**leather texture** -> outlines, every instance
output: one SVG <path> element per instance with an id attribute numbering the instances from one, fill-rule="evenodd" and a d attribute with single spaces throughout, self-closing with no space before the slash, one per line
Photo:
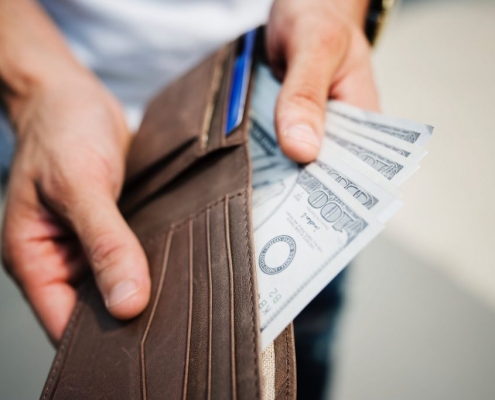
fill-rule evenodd
<path id="1" fill-rule="evenodd" d="M 41 396 L 48 399 L 262 399 L 263 372 L 261 368 L 260 334 L 251 217 L 251 174 L 248 141 L 248 118 L 228 137 L 224 135 L 224 121 L 236 43 L 222 48 L 189 73 L 172 84 L 152 101 L 129 153 L 126 184 L 120 202 L 121 209 L 129 225 L 141 242 L 149 262 L 152 284 L 151 300 L 146 310 L 132 321 L 118 321 L 109 314 L 91 277 L 81 286 L 79 300 L 67 328 Z M 288 327 L 275 342 L 275 399 L 295 399 L 295 358 L 292 328 Z"/>

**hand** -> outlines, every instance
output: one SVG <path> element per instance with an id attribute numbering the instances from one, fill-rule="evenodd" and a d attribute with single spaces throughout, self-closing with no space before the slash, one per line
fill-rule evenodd
<path id="1" fill-rule="evenodd" d="M 138 240 L 126 224 L 116 205 L 124 175 L 124 161 L 130 138 L 119 104 L 88 71 L 55 76 L 56 82 L 45 82 L 30 93 L 12 102 L 10 109 L 18 137 L 17 149 L 12 168 L 2 237 L 4 265 L 20 286 L 51 338 L 56 342 L 60 339 L 76 301 L 75 285 L 91 268 L 108 309 L 115 317 L 125 319 L 133 317 L 140 313 L 149 302 L 150 282 L 146 258 Z"/>
<path id="2" fill-rule="evenodd" d="M 349 9 L 350 0 L 335 1 L 325 0 L 275 0 L 267 28 L 267 50 L 270 63 L 274 72 L 283 82 L 275 110 L 275 118 L 278 137 L 281 148 L 288 157 L 298 162 L 309 162 L 314 160 L 318 153 L 324 130 L 325 104 L 329 97 L 337 99 L 370 110 L 378 110 L 378 100 L 371 67 L 370 48 L 363 32 L 362 21 L 356 21 Z M 357 0 L 355 7 L 366 7 L 367 1 Z"/>

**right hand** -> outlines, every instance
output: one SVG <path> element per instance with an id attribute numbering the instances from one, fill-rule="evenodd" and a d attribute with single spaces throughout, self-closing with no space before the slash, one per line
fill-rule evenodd
<path id="1" fill-rule="evenodd" d="M 59 341 L 76 302 L 76 284 L 91 268 L 108 310 L 117 318 L 126 319 L 137 316 L 148 304 L 150 293 L 150 280 L 146 257 L 136 237 L 129 228 L 115 204 L 123 184 L 125 157 L 130 140 L 130 136 L 119 104 L 94 76 L 82 69 L 55 76 L 52 81 L 39 84 L 27 94 L 10 100 L 9 111 L 17 133 L 17 148 L 12 167 L 6 207 L 2 241 L 4 265 L 17 282 L 53 341 Z"/>
<path id="2" fill-rule="evenodd" d="M 361 108 L 378 111 L 379 105 L 377 93 L 373 78 L 370 46 L 363 31 L 364 17 L 369 2 L 362 0 L 274 0 L 266 32 L 268 58 L 275 73 L 283 82 L 275 110 L 275 121 L 280 147 L 287 156 L 297 162 L 306 163 L 313 161 L 318 156 L 324 131 L 327 99 L 331 98 L 346 102 Z"/>

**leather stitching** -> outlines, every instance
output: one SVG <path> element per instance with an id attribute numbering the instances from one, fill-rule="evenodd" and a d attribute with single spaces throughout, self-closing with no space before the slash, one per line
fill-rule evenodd
<path id="1" fill-rule="evenodd" d="M 212 311 L 213 307 L 212 292 L 212 284 L 211 261 L 211 246 L 210 223 L 210 207 L 206 211 L 206 237 L 207 241 L 208 273 L 208 280 L 209 278 L 208 287 L 208 327 L 209 331 L 208 336 L 208 369 L 207 396 L 207 400 L 211 400 L 211 387 L 212 365 Z"/>
<path id="2" fill-rule="evenodd" d="M 286 399 L 290 399 L 290 370 L 289 349 L 289 338 L 288 329 L 285 329 L 285 337 L 286 343 L 285 343 L 286 363 Z"/>
<path id="3" fill-rule="evenodd" d="M 173 224 L 170 228 L 168 235 L 162 264 L 162 268 L 160 273 L 160 277 L 157 289 L 157 292 L 149 318 L 140 344 L 141 366 L 141 377 L 142 395 L 143 399 L 147 399 L 146 374 L 145 346 L 145 343 L 153 320 L 158 304 L 161 294 L 165 277 L 169 256 L 171 243 L 175 228 Z"/>
<path id="4" fill-rule="evenodd" d="M 230 319 L 231 353 L 231 364 L 232 372 L 231 370 L 232 386 L 232 399 L 237 400 L 236 375 L 236 360 L 235 353 L 236 349 L 235 332 L 234 303 L 234 283 L 232 255 L 230 236 L 230 227 L 229 208 L 228 195 L 225 198 L 224 210 L 226 243 L 227 247 L 227 255 L 229 274 L 229 285 L 230 307 Z"/>
<path id="5" fill-rule="evenodd" d="M 201 134 L 199 144 L 199 153 L 203 152 L 208 147 L 209 137 L 209 132 L 215 108 L 216 101 L 221 85 L 224 68 L 224 62 L 226 54 L 226 49 L 225 47 L 219 51 L 214 62 L 215 63 L 209 93 L 209 98 L 205 108 Z"/>
<path id="6" fill-rule="evenodd" d="M 249 211 L 248 208 L 248 189 L 250 186 L 250 171 L 248 170 L 250 161 L 247 145 L 243 146 L 245 159 L 243 165 L 243 171 L 245 179 L 244 186 L 247 189 L 243 192 L 244 218 L 245 241 L 246 243 L 247 255 L 249 263 L 249 285 L 251 309 L 252 325 L 252 340 L 253 364 L 255 387 L 256 398 L 260 399 L 260 392 L 259 371 L 258 367 L 259 361 L 259 355 L 257 352 L 257 316 L 255 308 L 254 295 L 255 288 L 253 284 L 253 261 L 251 255 L 251 247 L 249 231 L 248 216 Z"/>
<path id="7" fill-rule="evenodd" d="M 80 298 L 77 303 L 64 333 L 62 341 L 57 353 L 56 359 L 54 361 L 46 387 L 43 394 L 42 399 L 43 400 L 47 399 L 50 391 L 55 380 L 59 380 L 56 377 L 60 367 L 64 363 L 66 354 L 69 348 L 72 343 L 74 335 L 73 334 L 74 327 L 76 326 L 82 311 L 84 305 L 82 301 L 88 290 L 86 286 L 81 292 Z"/>
<path id="8" fill-rule="evenodd" d="M 193 221 L 191 218 L 189 221 L 189 239 L 188 243 L 189 251 L 189 293 L 188 316 L 187 341 L 185 364 L 184 381 L 183 392 L 183 399 L 185 400 L 187 395 L 187 389 L 189 369 L 190 354 L 191 340 L 192 318 L 193 300 Z"/>
<path id="9" fill-rule="evenodd" d="M 181 227 L 191 219 L 197 218 L 198 216 L 202 214 L 209 209 L 225 201 L 226 197 L 222 195 L 222 197 L 218 199 L 202 208 L 198 211 L 193 213 L 176 223 L 171 224 L 177 229 Z M 170 228 L 167 227 L 166 229 L 158 229 L 155 231 L 146 235 L 141 236 L 140 238 L 141 243 L 151 244 L 163 238 L 168 232 Z M 246 190 L 242 190 L 227 196 L 228 199 L 231 200 L 237 197 L 244 196 L 246 195 Z"/>

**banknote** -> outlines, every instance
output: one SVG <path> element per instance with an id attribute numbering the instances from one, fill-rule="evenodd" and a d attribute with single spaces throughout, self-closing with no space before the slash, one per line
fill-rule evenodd
<path id="1" fill-rule="evenodd" d="M 281 86 L 279 82 L 275 79 L 270 70 L 266 65 L 260 63 L 256 65 L 255 72 L 256 79 L 255 79 L 251 104 L 251 113 L 254 113 L 258 115 L 263 114 L 271 121 L 273 121 L 276 102 Z"/>
<path id="2" fill-rule="evenodd" d="M 391 150 L 413 162 L 418 163 L 427 153 L 426 149 L 416 144 L 399 139 L 375 129 L 364 125 L 361 125 L 351 120 L 345 118 L 337 114 L 329 112 L 326 119 L 326 125 L 330 127 L 337 126 L 344 129 L 348 132 L 374 142 Z"/>
<path id="3" fill-rule="evenodd" d="M 265 199 L 262 215 L 270 214 L 271 210 L 275 209 L 279 206 L 276 201 L 268 201 L 274 194 L 288 190 L 295 180 L 299 167 L 296 163 L 290 161 L 283 155 L 277 144 L 273 127 L 262 115 L 253 113 L 250 140 L 253 175 L 253 203 L 255 207 L 260 199 Z M 352 160 L 343 156 L 336 152 L 325 152 L 324 161 L 318 160 L 313 164 L 324 170 L 326 174 L 335 180 L 367 208 L 372 210 L 383 223 L 387 220 L 401 207 L 402 203 L 398 199 L 400 192 L 395 185 L 389 184 L 386 180 L 378 181 L 361 169 L 356 169 L 351 166 Z M 291 175 L 291 179 L 285 179 Z"/>
<path id="4" fill-rule="evenodd" d="M 319 154 L 316 161 L 338 160 L 345 163 L 358 173 L 366 177 L 366 179 L 372 182 L 398 198 L 401 196 L 401 191 L 399 187 L 367 164 L 358 159 L 355 155 L 331 140 L 323 140 Z"/>
<path id="5" fill-rule="evenodd" d="M 314 172 L 317 168 L 321 170 L 340 185 L 363 205 L 373 213 L 381 223 L 385 223 L 402 207 L 402 203 L 399 199 L 400 193 L 396 190 L 389 191 L 371 180 L 364 175 L 354 169 L 337 157 L 332 157 L 323 162 L 318 160 L 305 168 L 310 172 Z"/>
<path id="6" fill-rule="evenodd" d="M 386 134 L 401 140 L 423 146 L 427 143 L 431 136 L 433 131 L 433 127 L 428 125 L 391 117 L 358 108 L 339 101 L 334 100 L 327 103 L 327 110 L 331 112 L 339 115 L 358 124 L 376 129 Z"/>
<path id="7" fill-rule="evenodd" d="M 355 156 L 359 160 L 382 175 L 388 180 L 395 184 L 400 185 L 419 169 L 419 166 L 394 152 L 377 144 L 365 140 L 358 137 L 352 137 L 346 132 L 338 127 L 333 127 L 329 130 L 328 126 L 325 132 L 324 142 L 333 142 Z"/>
<path id="8" fill-rule="evenodd" d="M 257 211 L 264 206 L 262 202 L 253 207 L 254 237 L 257 266 L 260 322 L 263 348 L 276 338 L 280 333 L 297 315 L 378 233 L 383 228 L 374 215 L 337 182 L 321 171 L 309 171 L 305 169 L 299 169 L 288 190 L 276 194 L 278 206 L 270 215 L 259 220 Z"/>
<path id="9" fill-rule="evenodd" d="M 263 349 L 267 347 L 299 313 L 379 232 L 385 222 L 393 216 L 401 206 L 399 185 L 405 181 L 419 168 L 418 163 L 426 153 L 423 146 L 431 136 L 432 128 L 426 125 L 387 117 L 331 100 L 327 105 L 325 132 L 320 151 L 315 162 L 301 166 L 285 157 L 278 145 L 274 124 L 274 112 L 280 84 L 265 66 L 257 66 L 250 114 L 251 122 L 249 139 L 252 165 L 252 215 L 258 284 L 260 323 Z"/>

